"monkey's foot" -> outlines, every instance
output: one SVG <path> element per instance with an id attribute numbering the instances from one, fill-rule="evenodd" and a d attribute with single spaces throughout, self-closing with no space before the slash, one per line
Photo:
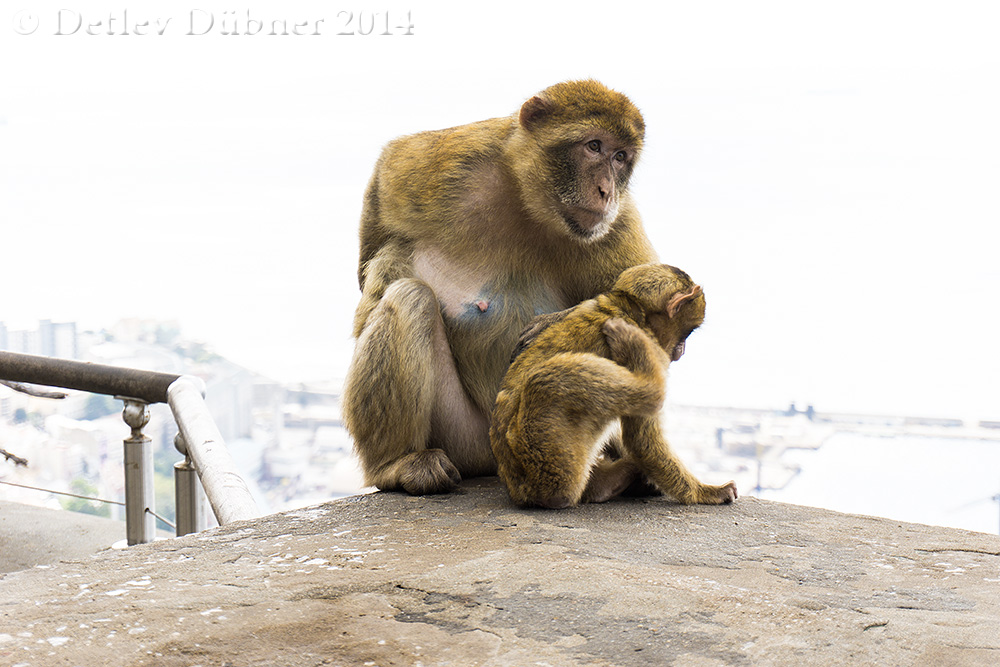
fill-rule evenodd
<path id="1" fill-rule="evenodd" d="M 399 485 L 404 490 L 413 495 L 444 493 L 454 490 L 461 481 L 461 475 L 444 451 L 440 449 L 428 449 L 423 451 L 412 453 L 402 458 L 397 465 Z"/>
<path id="2" fill-rule="evenodd" d="M 697 503 L 704 504 L 729 504 L 736 500 L 738 496 L 736 486 L 734 481 L 729 481 L 727 484 L 715 486 L 711 485 L 704 485 L 699 489 Z"/>

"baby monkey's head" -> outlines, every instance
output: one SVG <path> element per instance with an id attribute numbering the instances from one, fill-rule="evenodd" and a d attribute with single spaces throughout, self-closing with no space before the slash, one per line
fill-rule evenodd
<path id="1" fill-rule="evenodd" d="M 705 300 L 702 288 L 694 283 L 683 270 L 664 264 L 647 264 L 629 268 L 620 275 L 611 292 L 623 295 L 643 310 L 646 319 L 646 323 L 654 333 L 661 347 L 669 354 L 673 362 L 683 356 L 686 338 L 704 321 Z"/>

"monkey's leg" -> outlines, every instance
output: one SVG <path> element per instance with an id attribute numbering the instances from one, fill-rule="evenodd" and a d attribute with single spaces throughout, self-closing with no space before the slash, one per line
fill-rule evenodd
<path id="1" fill-rule="evenodd" d="M 532 504 L 552 508 L 569 507 L 582 501 L 599 502 L 618 494 L 635 479 L 637 471 L 631 461 L 598 462 L 608 424 L 626 412 L 655 412 L 663 400 L 662 385 L 652 385 L 621 365 L 597 355 L 581 353 L 563 353 L 554 356 L 531 371 L 525 383 L 516 420 L 510 454 L 518 465 L 508 467 L 505 478 L 513 500 L 520 504 Z"/>
<path id="2" fill-rule="evenodd" d="M 595 503 L 604 502 L 621 494 L 642 477 L 638 466 L 629 459 L 620 459 L 612 461 L 607 459 L 601 459 L 592 467 L 586 488 L 580 502 Z"/>
<path id="3" fill-rule="evenodd" d="M 435 387 L 435 395 L 431 418 L 430 446 L 443 448 L 459 472 L 466 477 L 496 474 L 496 460 L 491 450 L 489 439 L 489 418 L 473 403 L 462 384 L 445 330 L 440 311 L 434 319 L 433 348 Z"/>
<path id="4" fill-rule="evenodd" d="M 354 355 L 344 387 L 343 406 L 345 424 L 353 437 L 367 483 L 384 490 L 402 489 L 413 494 L 435 493 L 451 491 L 461 479 L 459 472 L 442 449 L 428 449 L 436 394 L 435 336 L 443 336 L 439 304 L 432 290 L 423 282 L 413 279 L 401 279 L 392 284 L 369 316 L 357 341 Z"/>
<path id="5" fill-rule="evenodd" d="M 601 453 L 592 469 L 582 501 L 587 502 L 602 502 L 620 495 L 659 495 L 661 492 L 648 482 L 639 468 L 625 451 L 621 441 L 620 419 L 614 422 L 615 427 L 604 441 Z M 641 487 L 648 490 L 643 494 L 632 491 Z"/>
<path id="6" fill-rule="evenodd" d="M 622 435 L 623 445 L 639 465 L 645 475 L 660 489 L 682 503 L 720 504 L 733 502 L 738 497 L 734 481 L 716 486 L 703 484 L 688 470 L 670 448 L 662 433 L 657 415 L 649 417 L 622 417 Z"/>

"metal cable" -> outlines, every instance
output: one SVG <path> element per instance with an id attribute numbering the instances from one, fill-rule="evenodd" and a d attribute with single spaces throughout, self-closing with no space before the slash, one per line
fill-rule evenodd
<path id="1" fill-rule="evenodd" d="M 171 528 L 171 529 L 176 530 L 176 525 L 158 514 L 149 508 L 147 506 L 144 511 L 152 515 L 157 519 Z"/>
<path id="2" fill-rule="evenodd" d="M 123 506 L 126 504 L 123 502 L 92 497 L 61 491 L 26 485 L 0 480 L 0 484 L 2 484 L 34 490 L 43 491 L 50 493 L 69 496 L 82 499 Z"/>
<path id="3" fill-rule="evenodd" d="M 8 485 L 26 489 L 42 491 L 55 494 L 69 496 L 86 500 L 94 501 L 122 506 L 126 506 L 124 502 L 115 501 L 66 492 L 27 485 L 0 480 L 0 484 Z M 172 529 L 176 530 L 176 525 L 147 507 L 144 510 Z"/>

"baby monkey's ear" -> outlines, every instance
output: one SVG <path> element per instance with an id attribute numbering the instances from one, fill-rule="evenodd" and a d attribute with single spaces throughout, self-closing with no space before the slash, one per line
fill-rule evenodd
<path id="1" fill-rule="evenodd" d="M 666 312 L 668 317 L 673 318 L 684 304 L 702 294 L 702 288 L 698 285 L 694 285 L 689 292 L 675 293 L 669 300 L 666 307 Z"/>

